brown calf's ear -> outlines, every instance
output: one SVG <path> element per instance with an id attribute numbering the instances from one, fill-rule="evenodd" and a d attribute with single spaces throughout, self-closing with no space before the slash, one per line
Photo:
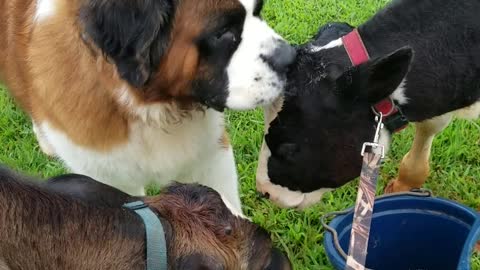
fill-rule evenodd
<path id="1" fill-rule="evenodd" d="M 367 96 L 369 103 L 376 103 L 390 96 L 400 85 L 408 73 L 413 56 L 413 50 L 409 47 L 404 47 L 388 55 L 381 58 L 370 61 L 367 65 L 367 72 L 366 76 L 368 76 L 367 83 Z"/>
<path id="2" fill-rule="evenodd" d="M 157 68 L 161 58 L 168 46 L 169 38 L 174 10 L 173 0 L 160 1 L 156 0 L 88 0 L 85 5 L 81 7 L 80 18 L 82 24 L 87 35 L 101 50 L 108 58 L 113 60 L 121 77 L 133 86 L 139 88 L 146 84 L 152 72 Z"/>
<path id="3" fill-rule="evenodd" d="M 177 260 L 175 269 L 182 270 L 224 270 L 225 268 L 221 263 L 208 256 L 196 253 L 191 255 L 185 256 Z"/>

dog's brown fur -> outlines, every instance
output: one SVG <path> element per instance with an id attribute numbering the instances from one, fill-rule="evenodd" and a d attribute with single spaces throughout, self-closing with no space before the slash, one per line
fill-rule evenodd
<path id="1" fill-rule="evenodd" d="M 0 168 L 0 269 L 145 269 L 145 231 L 141 220 L 135 213 L 120 207 L 126 201 L 137 200 L 108 186 L 87 179 L 85 183 L 78 184 L 69 179 L 63 186 L 53 187 L 35 184 L 29 181 L 19 180 L 20 176 Z M 158 196 L 143 198 L 144 202 L 160 216 L 166 232 L 169 269 L 191 269 L 192 264 L 201 269 L 266 269 L 269 265 L 282 265 L 270 269 L 290 269 L 288 260 L 284 259 L 279 264 L 274 262 L 275 257 L 269 237 L 261 228 L 242 218 L 234 216 L 227 208 L 218 193 L 208 188 L 196 185 L 175 184 L 169 187 Z M 65 192 L 58 192 L 66 186 L 75 187 L 80 185 L 81 191 Z M 98 196 L 98 190 L 107 197 L 97 200 L 94 196 Z M 85 197 L 93 197 L 88 201 Z"/>

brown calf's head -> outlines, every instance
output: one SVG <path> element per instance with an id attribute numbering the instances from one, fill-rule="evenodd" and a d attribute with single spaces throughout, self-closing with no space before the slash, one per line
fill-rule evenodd
<path id="1" fill-rule="evenodd" d="M 171 224 L 172 230 L 171 240 L 168 247 L 171 269 L 217 269 L 286 270 L 291 268 L 288 258 L 273 246 L 269 234 L 259 226 L 240 216 L 235 215 L 227 206 L 220 195 L 212 189 L 201 185 L 195 185 L 175 184 L 165 189 L 160 196 L 147 198 L 145 202 L 155 209 Z"/>
<path id="2" fill-rule="evenodd" d="M 119 76 L 126 82 L 125 87 L 118 90 L 123 102 L 129 102 L 133 99 L 144 104 L 151 104 L 157 102 L 174 101 L 181 104 L 188 104 L 195 102 L 221 111 L 225 108 L 240 109 L 248 109 L 271 102 L 282 93 L 285 83 L 285 75 L 288 65 L 293 62 L 296 52 L 259 17 L 263 0 L 167 0 L 163 1 L 151 0 L 86 0 L 80 11 L 80 18 L 86 37 L 115 64 Z"/>

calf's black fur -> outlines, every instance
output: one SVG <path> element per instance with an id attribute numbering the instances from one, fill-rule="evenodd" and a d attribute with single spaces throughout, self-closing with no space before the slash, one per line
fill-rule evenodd
<path id="1" fill-rule="evenodd" d="M 272 184 L 287 188 L 292 192 L 308 193 L 325 188 L 336 188 L 359 176 L 362 158 L 360 152 L 363 143 L 372 141 L 375 130 L 374 114 L 371 110 L 372 105 L 390 96 L 399 106 L 409 121 L 416 123 L 417 133 L 412 149 L 402 162 L 399 177 L 386 188 L 389 192 L 406 190 L 421 186 L 427 177 L 429 169 L 428 161 L 432 137 L 447 125 L 454 114 L 467 114 L 471 117 L 478 117 L 480 94 L 480 2 L 475 0 L 458 1 L 442 0 L 395 0 L 357 28 L 371 59 L 366 63 L 353 67 L 343 45 L 338 46 L 331 42 L 341 37 L 351 30 L 340 24 L 322 28 L 314 41 L 299 48 L 296 61 L 290 69 L 287 89 L 282 109 L 271 123 L 265 141 L 271 153 L 268 160 L 268 177 Z M 384 130 L 380 140 L 388 147 L 391 131 Z M 266 193 L 271 192 L 266 188 L 260 192 Z"/>

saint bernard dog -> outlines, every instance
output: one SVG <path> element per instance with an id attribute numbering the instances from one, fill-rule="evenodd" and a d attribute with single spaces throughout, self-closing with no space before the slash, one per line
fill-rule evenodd
<path id="1" fill-rule="evenodd" d="M 187 183 L 196 182 L 212 187 L 222 194 L 237 210 L 241 209 L 233 150 L 226 136 L 223 109 L 245 110 L 269 104 L 282 94 L 285 85 L 287 68 L 294 60 L 296 51 L 260 18 L 263 0 L 0 0 L 0 76 L 16 101 L 31 117 L 35 134 L 41 148 L 46 154 L 58 157 L 73 172 L 90 176 L 132 195 L 142 195 L 146 185 L 153 182 L 164 186 L 173 180 Z"/>

